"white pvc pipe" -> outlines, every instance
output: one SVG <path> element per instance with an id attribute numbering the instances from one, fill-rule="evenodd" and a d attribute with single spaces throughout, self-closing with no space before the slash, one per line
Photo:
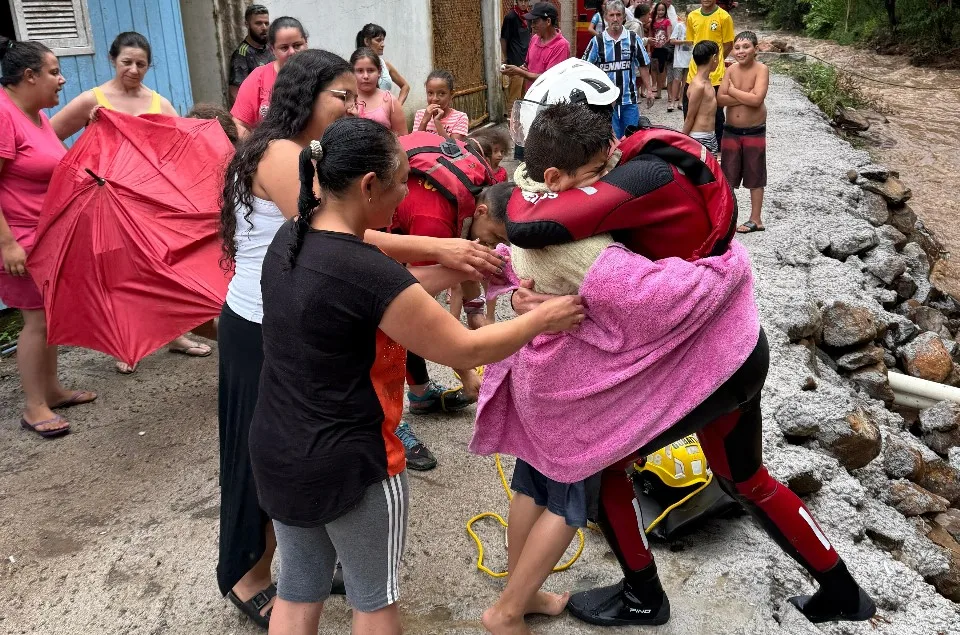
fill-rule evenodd
<path id="1" fill-rule="evenodd" d="M 895 403 L 921 409 L 929 407 L 939 401 L 948 400 L 960 404 L 960 388 L 946 385 L 898 373 L 890 372 L 887 378 L 895 396 Z"/>

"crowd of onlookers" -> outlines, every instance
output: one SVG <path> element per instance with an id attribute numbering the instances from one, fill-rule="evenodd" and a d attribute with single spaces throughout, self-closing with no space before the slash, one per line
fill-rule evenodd
<path id="1" fill-rule="evenodd" d="M 427 106 L 414 112 L 411 131 L 403 107 L 411 85 L 384 57 L 386 29 L 372 22 L 361 27 L 350 59 L 309 47 L 309 35 L 299 20 L 285 15 L 271 21 L 267 7 L 250 4 L 245 15 L 247 34 L 230 58 L 230 110 L 199 103 L 187 116 L 218 120 L 238 151 L 226 168 L 220 224 L 225 259 L 233 270 L 221 316 L 209 331 L 218 339 L 221 507 L 218 582 L 222 593 L 259 624 L 311 621 L 331 582 L 316 571 L 287 567 L 278 604 L 270 568 L 278 542 L 291 561 L 308 561 L 331 571 L 346 559 L 346 583 L 376 588 L 371 597 L 354 605 L 375 624 L 399 624 L 395 601 L 407 492 L 403 468 L 430 470 L 438 461 L 395 407 L 406 377 L 410 412 L 420 414 L 461 409 L 477 401 L 480 385 L 479 363 L 501 358 L 543 330 L 562 330 L 582 318 L 582 307 L 548 303 L 503 328 L 459 332 L 434 312 L 427 293 L 413 294 L 400 315 L 431 315 L 438 328 L 415 332 L 388 310 L 417 283 L 433 295 L 449 288 L 452 314 L 467 308 L 471 327 L 491 324 L 494 316 L 476 282 L 504 266 L 491 247 L 505 240 L 505 209 L 515 183 L 500 163 L 512 146 L 518 159 L 525 151 L 500 127 L 471 132 L 469 116 L 453 107 L 456 79 L 449 70 L 435 69 L 424 79 Z M 96 120 L 98 110 L 178 116 L 170 101 L 142 84 L 151 62 L 150 44 L 140 33 L 118 34 L 108 53 L 116 76 L 70 101 L 49 120 L 43 110 L 57 107 L 64 80 L 55 54 L 40 43 L 1 41 L 0 108 L 0 300 L 24 314 L 16 361 L 26 397 L 20 426 L 44 437 L 64 436 L 71 424 L 57 410 L 95 401 L 96 392 L 63 388 L 57 377 L 57 347 L 48 345 L 42 295 L 26 269 L 49 179 L 66 150 L 62 142 Z M 720 157 L 729 182 L 751 188 L 754 210 L 740 232 L 763 230 L 759 215 L 766 175 L 764 153 L 766 68 L 756 62 L 756 37 L 749 33 L 734 36 L 732 18 L 712 0 L 686 16 L 666 0 L 653 5 L 636 0 L 606 0 L 591 22 L 591 38 L 581 56 L 602 70 L 620 92 L 612 107 L 612 138 L 620 139 L 640 124 L 640 104 L 650 106 L 666 92 L 667 111 L 683 110 L 685 131 Z M 507 116 L 541 75 L 573 55 L 553 3 L 518 0 L 503 20 L 500 37 Z M 489 165 L 493 184 L 463 210 L 438 197 L 424 180 L 406 173 L 397 137 L 420 131 L 474 147 Z M 371 544 L 365 557 L 389 561 L 385 576 L 359 577 L 364 554 L 331 552 L 331 536 L 300 531 L 320 525 L 355 536 L 371 523 L 386 517 L 391 551 L 383 555 Z M 315 429 L 304 423 L 314 416 L 347 418 L 359 428 L 381 420 L 384 435 L 357 441 L 343 456 L 317 455 L 325 464 L 291 466 L 284 456 L 292 447 L 323 450 L 342 442 L 342 429 Z M 405 348 L 434 351 L 437 340 L 452 347 L 432 355 L 456 368 L 463 386 L 448 387 L 430 379 L 424 359 Z M 313 314 L 283 289 L 312 288 L 336 295 L 337 303 Z M 314 413 L 303 391 L 329 395 L 328 403 L 357 399 L 351 412 Z M 196 357 L 210 356 L 212 348 L 185 335 L 170 343 L 168 351 Z M 595 132 L 595 159 L 604 167 L 611 131 L 605 125 Z M 302 367 L 322 368 L 335 348 L 336 369 L 320 379 L 299 376 Z M 356 332 L 357 324 L 382 326 L 404 349 L 386 344 L 374 328 Z M 277 253 L 278 231 L 294 226 L 293 242 Z M 379 274 L 372 280 L 349 266 L 356 262 Z M 294 307 L 301 319 L 275 312 L 277 306 Z M 333 282 L 308 272 L 338 270 Z M 136 366 L 117 361 L 118 373 L 135 373 Z M 727 72 L 723 61 L 732 50 L 738 62 Z M 335 333 L 324 352 L 310 347 Z M 391 267 L 390 259 L 414 265 L 408 271 Z M 293 331 L 307 344 L 290 346 Z M 370 122 L 345 125 L 348 116 Z"/>

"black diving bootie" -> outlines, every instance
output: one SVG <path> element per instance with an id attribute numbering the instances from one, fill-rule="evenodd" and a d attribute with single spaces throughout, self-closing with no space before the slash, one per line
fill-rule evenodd
<path id="1" fill-rule="evenodd" d="M 817 576 L 820 587 L 814 595 L 800 595 L 788 599 L 811 623 L 820 623 L 834 621 L 864 621 L 873 617 L 876 613 L 875 603 L 863 589 L 857 584 L 848 571 L 844 563 L 841 559 L 835 566 L 826 572 Z"/>
<path id="2" fill-rule="evenodd" d="M 640 572 L 631 573 L 629 577 L 614 585 L 597 588 L 575 594 L 568 601 L 567 608 L 570 613 L 579 619 L 588 623 L 603 626 L 642 626 L 666 624 L 670 617 L 670 603 L 662 588 L 656 569 L 655 564 Z"/>

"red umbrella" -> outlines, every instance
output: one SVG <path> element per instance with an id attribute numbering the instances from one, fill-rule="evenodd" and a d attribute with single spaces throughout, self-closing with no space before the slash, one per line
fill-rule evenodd
<path id="1" fill-rule="evenodd" d="M 40 219 L 35 245 L 28 259 L 27 268 L 43 294 L 49 343 L 74 345 L 101 351 L 132 365 L 170 341 L 218 315 L 225 296 L 228 278 L 220 267 L 219 213 L 224 167 L 234 150 L 217 121 L 151 115 L 136 117 L 101 109 L 96 120 L 72 147 L 54 172 Z"/>

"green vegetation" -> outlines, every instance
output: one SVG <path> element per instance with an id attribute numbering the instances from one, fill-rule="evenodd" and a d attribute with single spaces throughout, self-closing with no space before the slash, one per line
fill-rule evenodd
<path id="1" fill-rule="evenodd" d="M 869 108 L 878 112 L 888 112 L 886 106 L 878 99 L 865 94 L 856 78 L 829 65 L 819 63 L 791 62 L 780 60 L 770 64 L 771 71 L 791 76 L 800 84 L 804 94 L 828 116 L 832 118 L 836 112 L 837 106 L 852 108 Z"/>
<path id="2" fill-rule="evenodd" d="M 876 47 L 883 52 L 899 52 L 909 54 L 917 62 L 928 62 L 949 57 L 956 63 L 956 53 L 960 51 L 960 3 L 952 0 L 757 0 L 758 7 L 773 27 L 789 30 L 804 31 L 812 36 L 834 39 L 843 44 L 863 43 Z"/>
<path id="3" fill-rule="evenodd" d="M 5 349 L 16 341 L 23 326 L 21 313 L 17 310 L 7 309 L 0 312 L 0 350 Z"/>

